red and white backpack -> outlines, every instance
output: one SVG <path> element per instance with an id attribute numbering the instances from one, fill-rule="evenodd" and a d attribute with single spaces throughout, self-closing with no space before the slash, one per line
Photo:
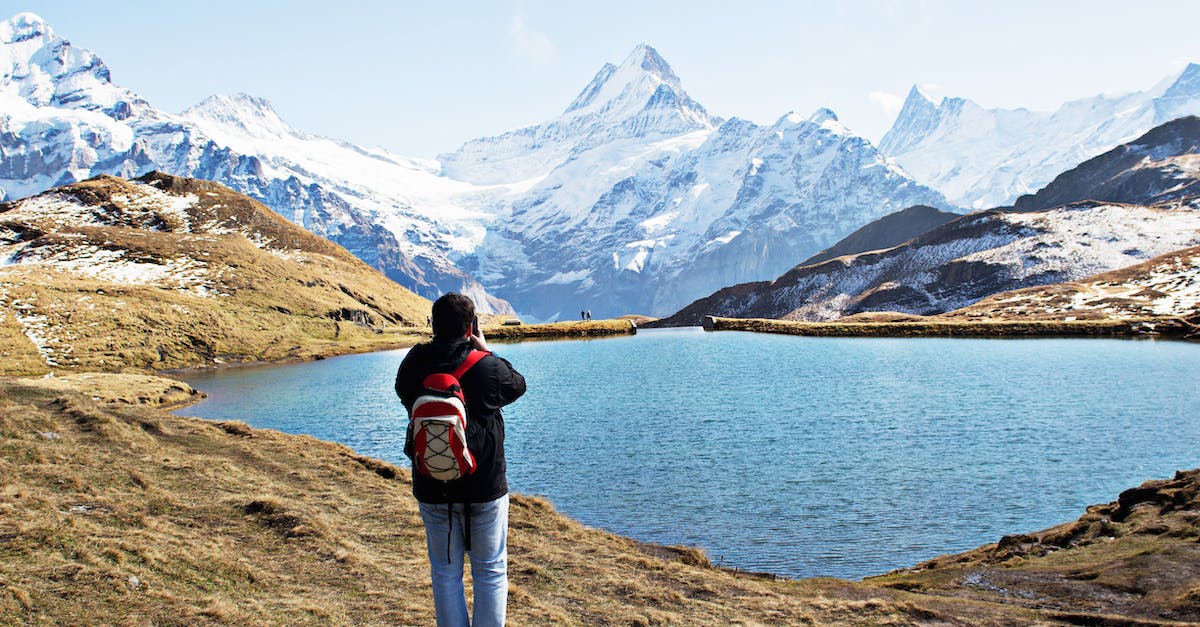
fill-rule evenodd
<path id="1" fill-rule="evenodd" d="M 425 392 L 414 401 L 410 411 L 410 428 L 413 434 L 414 466 L 421 474 L 445 481 L 455 480 L 472 474 L 476 468 L 476 461 L 467 444 L 467 417 L 464 397 L 459 379 L 489 352 L 473 350 L 461 364 L 451 373 L 437 373 L 429 375 L 423 381 Z"/>

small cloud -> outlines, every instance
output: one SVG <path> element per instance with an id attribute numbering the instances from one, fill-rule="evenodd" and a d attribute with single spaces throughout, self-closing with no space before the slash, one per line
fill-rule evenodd
<path id="1" fill-rule="evenodd" d="M 902 108 L 904 103 L 904 98 L 898 94 L 882 91 L 874 91 L 869 94 L 869 98 L 871 102 L 879 106 L 885 114 L 891 116 L 898 115 Z"/>
<path id="2" fill-rule="evenodd" d="M 517 53 L 543 65 L 549 62 L 554 54 L 554 47 L 548 36 L 544 33 L 528 26 L 522 13 L 518 12 L 513 15 L 507 33 L 510 46 Z"/>
<path id="3" fill-rule="evenodd" d="M 942 99 L 943 86 L 940 83 L 923 83 L 919 84 L 919 88 L 931 99 L 936 103 Z"/>

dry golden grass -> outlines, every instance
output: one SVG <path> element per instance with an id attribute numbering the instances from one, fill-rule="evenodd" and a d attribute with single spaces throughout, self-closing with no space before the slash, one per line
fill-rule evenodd
<path id="1" fill-rule="evenodd" d="M 885 322 L 809 322 L 769 319 L 714 318 L 705 326 L 710 329 L 813 336 L 878 337 L 986 337 L 1133 336 L 1151 333 L 1184 336 L 1192 330 L 1184 321 L 1172 318 L 1150 318 L 1111 320 L 1016 320 L 952 319 L 929 317 L 921 321 L 904 320 Z"/>
<path id="2" fill-rule="evenodd" d="M 48 372 L 49 368 L 38 352 L 37 348 L 24 333 L 20 324 L 12 312 L 0 317 L 0 374 L 42 374 Z"/>
<path id="3" fill-rule="evenodd" d="M 175 416 L 151 407 L 93 401 L 87 396 L 18 378 L 0 382 L 0 624 L 259 625 L 429 625 L 432 619 L 423 534 L 406 471 L 312 438 L 255 430 L 236 422 L 212 422 Z M 583 526 L 559 514 L 542 498 L 512 497 L 510 622 L 515 625 L 790 625 L 817 624 L 906 625 L 956 621 L 913 601 L 910 593 L 843 582 L 778 582 L 737 575 L 712 567 L 699 551 L 649 546 Z M 92 380 L 77 379 L 86 390 L 97 389 Z M 159 380 L 164 391 L 177 384 Z"/>
<path id="4" fill-rule="evenodd" d="M 563 322 L 526 325 L 495 325 L 485 326 L 481 330 L 488 339 L 508 341 L 522 340 L 603 337 L 618 335 L 630 335 L 636 333 L 636 326 L 627 319 Z"/>
<path id="5" fill-rule="evenodd" d="M 120 403 L 132 405 L 147 405 L 167 408 L 190 404 L 202 398 L 202 393 L 183 382 L 156 376 L 131 374 L 93 373 L 73 373 L 55 376 L 51 375 L 35 379 L 29 378 L 21 379 L 20 384 L 26 387 L 54 392 L 80 392 L 94 401 L 108 403 Z"/>

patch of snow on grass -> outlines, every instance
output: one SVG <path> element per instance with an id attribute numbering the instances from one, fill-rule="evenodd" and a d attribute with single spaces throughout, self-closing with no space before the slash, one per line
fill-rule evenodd
<path id="1" fill-rule="evenodd" d="M 66 194 L 50 192 L 23 200 L 13 209 L 3 214 L 4 220 L 34 223 L 49 221 L 59 228 L 70 226 L 106 225 L 114 223 L 103 207 L 84 204 Z M 135 183 L 133 194 L 114 194 L 111 199 L 113 204 L 122 208 L 122 213 L 136 223 L 145 222 L 147 226 L 156 218 L 173 229 L 186 230 L 190 227 L 187 210 L 199 200 L 194 194 L 179 196 L 164 192 L 150 185 Z"/>
<path id="2" fill-rule="evenodd" d="M 126 259 L 124 251 L 103 249 L 94 245 L 54 251 L 39 251 L 46 253 L 36 260 L 28 259 L 23 262 L 46 264 L 60 271 L 104 281 L 128 285 L 147 285 L 190 292 L 198 296 L 208 296 L 212 294 L 213 282 L 209 276 L 208 264 L 188 257 L 176 257 L 162 260 L 158 262 Z"/>
<path id="3" fill-rule="evenodd" d="M 1151 303 L 1154 313 L 1162 315 L 1191 315 L 1200 310 L 1200 256 L 1190 258 L 1190 266 L 1180 263 L 1174 268 L 1159 268 L 1151 282 L 1154 288 L 1167 294 L 1166 296 L 1156 299 Z"/>
<path id="4" fill-rule="evenodd" d="M 61 365 L 56 358 L 58 339 L 53 337 L 50 332 L 53 327 L 48 317 L 34 311 L 35 305 L 32 299 L 28 300 L 19 299 L 13 301 L 11 305 L 17 320 L 21 325 L 23 334 L 34 344 L 45 363 L 50 366 L 56 367 Z"/>
<path id="5" fill-rule="evenodd" d="M 199 198 L 195 194 L 177 195 L 168 193 L 147 184 L 133 183 L 136 189 L 143 194 L 139 197 L 120 197 L 129 207 L 156 213 L 167 223 L 179 230 L 187 231 L 191 228 L 188 210 L 199 202 Z M 114 201 L 119 198 L 114 195 Z"/>
<path id="6" fill-rule="evenodd" d="M 1019 280 L 1048 273 L 1058 273 L 1066 280 L 1074 280 L 1102 272 L 1128 266 L 1162 254 L 1200 244 L 1200 212 L 1189 210 L 1166 211 L 1134 206 L 1110 205 L 1092 208 L 1062 208 L 1045 212 L 1003 214 L 1002 219 L 1009 223 L 1032 229 L 1041 233 L 963 257 L 964 261 L 975 261 L 1010 266 L 1013 279 Z"/>
<path id="7" fill-rule="evenodd" d="M 84 205 L 69 197 L 58 193 L 48 193 L 22 200 L 15 208 L 3 214 L 4 221 L 37 223 L 43 220 L 49 220 L 59 227 L 94 224 L 93 207 Z"/>

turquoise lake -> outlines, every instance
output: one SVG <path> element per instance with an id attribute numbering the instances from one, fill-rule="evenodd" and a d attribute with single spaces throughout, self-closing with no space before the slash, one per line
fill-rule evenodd
<path id="1" fill-rule="evenodd" d="M 586 524 L 649 542 L 699 546 L 721 565 L 790 576 L 864 577 L 995 541 L 1005 534 L 1034 531 L 1079 518 L 1088 504 L 1114 501 L 1121 490 L 1200 466 L 1200 345 L 1169 341 L 1088 339 L 946 339 L 816 338 L 674 329 L 642 331 L 636 336 L 597 340 L 495 344 L 492 348 L 527 376 L 528 394 L 505 410 L 510 487 L 516 492 L 544 495 L 562 512 Z M 251 425 L 341 442 L 364 454 L 407 466 L 402 450 L 406 416 L 391 388 L 404 351 L 389 351 L 293 365 L 229 370 L 185 377 L 210 397 L 178 414 L 245 421 Z"/>

